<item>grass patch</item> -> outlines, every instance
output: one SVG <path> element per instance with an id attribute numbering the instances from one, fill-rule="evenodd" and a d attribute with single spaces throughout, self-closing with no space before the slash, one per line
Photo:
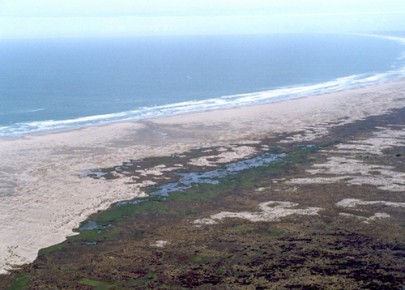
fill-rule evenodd
<path id="1" fill-rule="evenodd" d="M 216 274 L 221 275 L 225 274 L 226 271 L 225 268 L 221 267 L 216 270 Z"/>
<path id="2" fill-rule="evenodd" d="M 57 244 L 46 248 L 40 249 L 38 253 L 39 256 L 45 255 L 56 251 L 62 250 L 64 247 L 64 242 Z"/>
<path id="3" fill-rule="evenodd" d="M 68 238 L 70 241 L 91 242 L 100 242 L 110 240 L 122 239 L 125 235 L 127 233 L 134 238 L 141 238 L 144 233 L 138 232 L 128 233 L 124 228 L 116 223 L 127 221 L 129 219 L 133 219 L 140 215 L 145 214 L 175 215 L 179 213 L 171 209 L 161 201 L 160 197 L 158 198 L 152 198 L 146 202 L 135 204 L 128 204 L 120 206 L 113 206 L 106 210 L 98 213 L 89 219 L 96 221 L 98 225 L 105 228 L 90 230 L 78 230 L 79 234 Z M 53 249 L 57 245 L 43 250 L 50 252 L 60 249 L 57 248 Z M 117 225 L 110 226 L 115 223 Z M 86 221 L 81 224 L 84 224 L 88 221 Z"/>
<path id="4" fill-rule="evenodd" d="M 269 165 L 271 166 L 266 166 L 264 170 L 267 174 L 278 174 L 280 173 L 284 170 L 286 165 L 286 161 L 282 160 L 278 161 L 277 161 L 271 164 Z"/>
<path id="5" fill-rule="evenodd" d="M 71 240 L 85 242 L 99 242 L 109 240 L 116 240 L 121 237 L 122 233 L 122 230 L 118 228 L 115 227 L 103 230 L 89 230 L 81 231 L 79 235 L 73 236 L 68 239 Z"/>
<path id="6" fill-rule="evenodd" d="M 20 274 L 15 277 L 10 286 L 9 290 L 20 290 L 29 289 L 29 285 L 30 279 L 28 274 Z"/>
<path id="7" fill-rule="evenodd" d="M 130 236 L 135 239 L 142 239 L 145 235 L 145 231 L 141 230 L 134 230 L 130 231 Z"/>
<path id="8" fill-rule="evenodd" d="M 201 264 L 206 264 L 212 262 L 214 258 L 212 257 L 204 256 L 196 255 L 198 256 L 194 256 L 190 257 L 190 261 L 194 263 Z"/>
<path id="9" fill-rule="evenodd" d="M 306 163 L 308 160 L 309 155 L 312 154 L 316 153 L 319 149 L 317 146 L 313 146 L 309 147 L 301 147 L 297 150 L 295 150 L 287 155 L 286 159 L 285 160 L 291 163 L 298 164 Z"/>
<path id="10" fill-rule="evenodd" d="M 159 275 L 155 272 L 150 272 L 144 276 L 140 278 L 135 280 L 131 280 L 127 282 L 126 281 L 126 286 L 138 287 L 149 288 L 156 288 L 152 286 L 154 283 L 159 281 L 158 276 Z"/>
<path id="11" fill-rule="evenodd" d="M 279 238 L 284 237 L 286 233 L 284 231 L 277 229 L 269 229 L 271 230 L 257 231 L 257 234 L 266 238 Z"/>
<path id="12" fill-rule="evenodd" d="M 146 202 L 137 204 L 130 204 L 119 206 L 114 206 L 109 209 L 98 214 L 95 219 L 97 223 L 103 226 L 123 221 L 127 219 L 132 219 L 140 214 L 151 213 L 170 215 L 177 214 L 169 208 L 159 200 L 151 200 Z"/>
<path id="13" fill-rule="evenodd" d="M 92 287 L 97 290 L 118 289 L 127 289 L 135 287 L 138 289 L 155 288 L 154 285 L 159 281 L 158 276 L 156 272 L 150 272 L 142 277 L 138 279 L 118 282 L 114 283 L 102 281 L 95 280 L 87 278 L 84 278 L 79 281 L 80 284 Z M 169 289 L 170 287 L 166 288 Z M 174 288 L 177 289 L 179 288 Z"/>
<path id="14" fill-rule="evenodd" d="M 245 234 L 254 232 L 255 230 L 253 226 L 241 224 L 241 225 L 234 226 L 232 229 L 235 233 L 240 233 Z"/>
<path id="15" fill-rule="evenodd" d="M 101 290 L 110 289 L 114 287 L 114 285 L 110 283 L 107 282 L 94 280 L 86 278 L 84 278 L 79 281 L 79 283 L 82 285 L 90 286 L 94 288 L 94 289 Z"/>
<path id="16" fill-rule="evenodd" d="M 206 184 L 200 184 L 198 185 L 193 187 L 187 190 L 180 192 L 174 192 L 169 195 L 168 200 L 177 201 L 191 202 L 194 201 L 209 201 L 216 197 L 220 192 L 216 189 L 218 188 L 216 187 L 220 185 Z"/>
<path id="17" fill-rule="evenodd" d="M 195 209 L 187 209 L 183 211 L 183 214 L 187 216 L 195 216 L 200 214 L 200 211 Z"/>

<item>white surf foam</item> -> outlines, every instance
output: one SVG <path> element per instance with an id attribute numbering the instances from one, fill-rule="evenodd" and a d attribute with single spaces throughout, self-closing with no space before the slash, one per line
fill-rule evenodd
<path id="1" fill-rule="evenodd" d="M 203 100 L 197 100 L 150 107 L 145 107 L 134 110 L 109 114 L 90 116 L 64 120 L 51 120 L 21 123 L 0 127 L 0 138 L 15 137 L 28 134 L 42 133 L 52 131 L 67 130 L 87 126 L 91 126 L 123 121 L 136 120 L 204 111 L 216 109 L 237 107 L 250 105 L 270 103 L 284 100 L 341 91 L 347 89 L 363 87 L 372 84 L 381 83 L 402 78 L 405 76 L 405 63 L 399 63 L 399 68 L 382 73 L 374 74 L 363 74 L 347 76 L 321 83 L 304 85 L 292 87 L 285 87 L 272 90 L 249 93 L 224 96 Z M 371 35 L 362 35 L 365 36 L 376 37 L 398 42 L 405 46 L 405 38 L 389 36 Z M 396 61 L 400 61 L 405 53 L 404 51 Z"/>

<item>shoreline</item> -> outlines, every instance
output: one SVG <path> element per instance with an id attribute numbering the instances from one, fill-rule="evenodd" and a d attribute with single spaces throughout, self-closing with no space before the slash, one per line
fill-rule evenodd
<path id="1" fill-rule="evenodd" d="M 116 165 L 126 161 L 185 152 L 193 148 L 227 145 L 233 142 L 255 140 L 287 133 L 296 133 L 293 137 L 284 141 L 289 143 L 307 141 L 325 135 L 331 127 L 360 120 L 369 116 L 386 114 L 395 109 L 405 107 L 405 80 L 322 95 L 318 95 L 268 104 L 186 114 L 139 121 L 83 128 L 72 131 L 25 137 L 20 139 L 0 140 L 0 152 L 2 160 L 0 180 L 7 186 L 0 187 L 0 197 L 3 207 L 0 213 L 0 221 L 3 226 L 0 232 L 0 273 L 4 273 L 13 265 L 21 265 L 32 261 L 36 258 L 38 250 L 61 242 L 68 236 L 73 235 L 72 230 L 78 227 L 80 222 L 94 212 L 108 208 L 114 202 L 145 196 L 141 184 L 128 185 L 121 180 L 106 182 L 80 177 L 81 172 L 96 168 L 103 168 Z"/>
<path id="2" fill-rule="evenodd" d="M 141 118 L 142 119 L 109 121 L 105 123 L 83 125 L 76 127 L 61 129 L 57 129 L 35 132 L 22 134 L 13 136 L 13 135 L 0 137 L 0 142 L 7 141 L 12 141 L 29 139 L 46 136 L 68 134 L 74 132 L 78 132 L 82 130 L 93 130 L 99 128 L 111 127 L 116 126 L 116 128 L 120 129 L 120 127 L 130 126 L 138 123 L 151 122 L 168 119 L 176 118 L 186 116 L 190 116 L 202 114 L 202 115 L 213 112 L 227 112 L 240 109 L 249 108 L 257 108 L 271 106 L 276 104 L 280 104 L 297 101 L 310 98 L 318 97 L 322 97 L 330 95 L 339 95 L 354 91 L 367 90 L 371 88 L 379 88 L 405 82 L 404 76 L 399 78 L 365 84 L 354 87 L 350 87 L 330 92 L 313 94 L 287 98 L 275 98 L 275 100 L 263 103 L 254 103 L 230 107 L 223 107 L 191 112 L 178 113 L 171 115 L 165 115 Z M 257 94 L 255 93 L 248 93 L 244 94 L 236 94 L 239 95 L 244 95 Z"/>
<path id="3" fill-rule="evenodd" d="M 118 120 L 107 120 L 103 122 L 89 123 L 68 127 L 41 129 L 23 133 L 19 133 L 8 135 L 1 135 L 0 140 L 14 140 L 31 137 L 70 132 L 88 128 L 94 128 L 121 124 L 141 122 L 147 120 L 161 119 L 192 114 L 205 113 L 213 111 L 225 111 L 239 108 L 263 106 L 297 100 L 304 98 L 333 94 L 372 87 L 377 87 L 385 84 L 396 83 L 400 82 L 404 80 L 405 67 L 401 67 L 400 69 L 388 71 L 365 77 L 362 79 L 357 79 L 361 74 L 340 77 L 317 84 L 304 84 L 288 87 L 281 87 L 268 90 L 249 93 L 240 93 L 211 99 L 187 101 L 149 107 L 145 107 L 146 110 L 166 109 L 171 107 L 175 107 L 180 105 L 203 102 L 208 102 L 206 108 L 195 108 L 190 111 L 173 112 L 166 114 L 161 114 L 146 116 L 139 116 L 135 117 L 132 113 L 138 110 L 112 113 L 90 116 L 79 117 L 75 119 L 31 121 L 27 123 L 15 123 L 14 125 L 22 124 L 29 125 L 35 123 L 65 123 L 82 123 L 84 119 L 89 119 L 96 118 L 101 119 L 123 114 L 130 116 L 126 119 Z M 221 100 L 222 103 L 225 99 L 229 99 L 226 105 L 218 106 L 210 106 L 210 102 Z M 262 99 L 264 95 L 275 93 L 279 91 L 279 95 L 273 95 L 265 101 L 257 101 Z M 341 80 L 351 80 L 354 84 L 342 87 Z M 254 99 L 249 101 L 234 99 L 236 96 L 242 99 L 249 97 Z M 390 74 L 391 78 L 384 78 Z M 317 89 L 321 84 L 323 87 Z M 7 126 L 1 128 L 9 128 Z M 258 96 L 260 98 L 255 100 Z"/>

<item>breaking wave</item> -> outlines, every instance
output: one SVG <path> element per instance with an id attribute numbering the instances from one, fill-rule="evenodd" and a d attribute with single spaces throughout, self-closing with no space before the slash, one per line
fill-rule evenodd
<path id="1" fill-rule="evenodd" d="M 82 117 L 74 119 L 60 120 L 50 120 L 21 123 L 17 123 L 7 126 L 0 126 L 0 137 L 17 137 L 22 135 L 74 129 L 79 127 L 101 125 L 117 122 L 146 119 L 190 113 L 218 109 L 269 103 L 315 95 L 336 92 L 348 89 L 363 87 L 368 85 L 397 80 L 405 76 L 405 66 L 403 62 L 405 59 L 405 52 L 396 60 L 399 61 L 397 68 L 383 73 L 373 74 L 362 74 L 343 77 L 321 83 L 290 87 L 281 88 L 265 91 L 224 96 L 203 100 L 197 100 L 156 106 L 144 107 L 133 110 L 115 113 Z M 371 37 L 377 37 L 399 42 L 405 46 L 405 38 L 385 36 L 368 35 Z"/>

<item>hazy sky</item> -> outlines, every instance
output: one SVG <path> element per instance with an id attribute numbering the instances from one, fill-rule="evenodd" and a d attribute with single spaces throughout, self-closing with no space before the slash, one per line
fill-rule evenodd
<path id="1" fill-rule="evenodd" d="M 359 32 L 382 31 L 405 31 L 405 0 L 241 0 L 0 0 L 0 38 L 82 37 L 117 36 L 198 34 L 274 33 L 287 32 Z"/>

